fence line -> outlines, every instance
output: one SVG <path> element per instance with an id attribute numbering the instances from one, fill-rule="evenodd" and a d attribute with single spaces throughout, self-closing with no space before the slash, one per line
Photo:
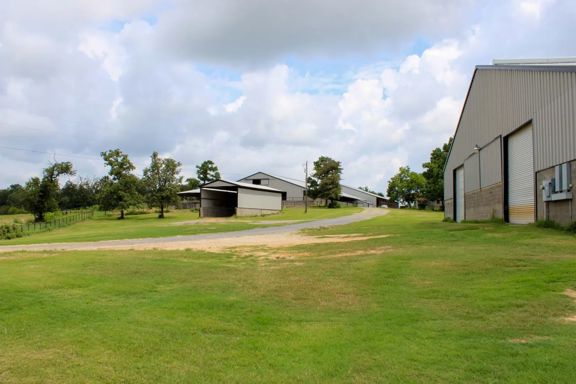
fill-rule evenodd
<path id="1" fill-rule="evenodd" d="M 10 224 L 0 225 L 0 239 L 9 239 L 51 230 L 63 227 L 82 221 L 92 218 L 94 215 L 94 210 L 81 210 L 79 211 L 63 211 L 61 216 L 45 222 L 32 222 L 21 224 L 16 223 Z"/>

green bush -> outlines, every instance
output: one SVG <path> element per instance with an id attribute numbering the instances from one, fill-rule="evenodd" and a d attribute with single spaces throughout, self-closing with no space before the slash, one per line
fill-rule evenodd
<path id="1" fill-rule="evenodd" d="M 544 228 L 555 229 L 561 230 L 564 229 L 561 225 L 556 222 L 552 220 L 539 220 L 541 221 L 537 221 L 536 226 L 540 228 Z"/>
<path id="2" fill-rule="evenodd" d="M 0 239 L 11 239 L 21 237 L 24 235 L 23 227 L 21 225 L 13 224 L 2 224 L 4 225 L 0 225 Z"/>
<path id="3" fill-rule="evenodd" d="M 569 226 L 568 225 L 566 229 L 568 232 L 575 233 L 576 235 L 576 222 L 572 222 Z"/>

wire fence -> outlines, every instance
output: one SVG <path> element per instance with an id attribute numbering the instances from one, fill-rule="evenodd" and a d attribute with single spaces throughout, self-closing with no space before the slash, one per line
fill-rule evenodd
<path id="1" fill-rule="evenodd" d="M 94 215 L 94 210 L 78 210 L 76 211 L 64 211 L 58 216 L 50 220 L 43 222 L 32 222 L 20 224 L 21 223 L 6 224 L 0 225 L 0 239 L 9 239 L 26 236 L 36 233 L 48 231 L 55 229 L 64 227 L 84 220 L 91 219 Z"/>

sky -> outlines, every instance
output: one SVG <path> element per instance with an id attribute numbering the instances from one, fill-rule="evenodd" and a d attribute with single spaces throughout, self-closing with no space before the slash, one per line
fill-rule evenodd
<path id="1" fill-rule="evenodd" d="M 576 56 L 576 2 L 570 0 L 213 0 L 0 0 L 0 189 L 15 183 L 24 183 L 54 161 L 72 161 L 80 177 L 100 177 L 106 173 L 99 152 L 118 147 L 129 155 L 141 174 L 153 150 L 182 162 L 182 176 L 195 177 L 195 166 L 208 158 L 216 162 L 224 178 L 235 180 L 259 171 L 296 179 L 304 179 L 303 165 L 326 155 L 342 162 L 344 184 L 355 187 L 366 186 L 385 193 L 388 180 L 405 164 L 419 172 L 433 149 L 442 145 L 454 132 L 475 66 L 491 64 L 492 59 L 566 57 Z"/>

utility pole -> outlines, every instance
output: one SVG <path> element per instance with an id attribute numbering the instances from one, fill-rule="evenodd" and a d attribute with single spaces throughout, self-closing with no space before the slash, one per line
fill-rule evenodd
<path id="1" fill-rule="evenodd" d="M 305 213 L 307 213 L 308 209 L 308 161 L 306 161 L 305 166 L 305 194 L 304 199 L 305 197 Z"/>

